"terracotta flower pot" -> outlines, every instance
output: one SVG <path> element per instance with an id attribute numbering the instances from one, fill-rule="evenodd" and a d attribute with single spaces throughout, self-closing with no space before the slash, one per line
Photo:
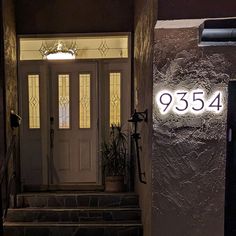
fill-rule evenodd
<path id="1" fill-rule="evenodd" d="M 105 178 L 105 191 L 108 192 L 123 192 L 124 190 L 124 176 L 108 176 L 106 177 Z"/>

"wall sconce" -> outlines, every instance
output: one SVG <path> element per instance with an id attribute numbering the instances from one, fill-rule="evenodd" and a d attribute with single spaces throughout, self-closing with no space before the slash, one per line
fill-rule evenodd
<path id="1" fill-rule="evenodd" d="M 12 110 L 11 109 L 10 118 L 10 122 L 11 128 L 16 128 L 20 126 L 22 118 Z"/>
<path id="2" fill-rule="evenodd" d="M 130 122 L 133 124 L 133 132 L 131 136 L 134 139 L 136 152 L 137 157 L 138 171 L 139 177 L 139 181 L 144 184 L 146 184 L 145 177 L 145 172 L 142 172 L 141 164 L 140 159 L 140 155 L 139 151 L 140 147 L 138 141 L 140 138 L 141 140 L 141 136 L 137 129 L 138 127 L 138 123 L 143 121 L 147 122 L 148 118 L 148 112 L 147 108 L 146 110 L 142 112 L 137 112 L 136 109 L 131 117 L 132 118 L 127 121 Z"/>

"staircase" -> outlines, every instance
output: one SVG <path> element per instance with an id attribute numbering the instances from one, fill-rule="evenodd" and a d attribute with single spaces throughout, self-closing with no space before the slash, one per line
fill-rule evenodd
<path id="1" fill-rule="evenodd" d="M 4 236 L 89 236 L 142 236 L 141 213 L 140 209 L 138 206 L 138 196 L 133 193 L 88 193 L 74 192 L 72 193 L 29 193 L 19 194 L 17 197 L 17 208 L 13 209 L 9 209 L 4 224 Z"/>

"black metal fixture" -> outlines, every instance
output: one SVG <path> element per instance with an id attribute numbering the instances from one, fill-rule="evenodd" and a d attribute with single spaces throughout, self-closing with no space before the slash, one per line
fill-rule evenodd
<path id="1" fill-rule="evenodd" d="M 12 110 L 11 109 L 10 118 L 10 122 L 11 128 L 16 128 L 20 126 L 22 118 Z"/>
<path id="2" fill-rule="evenodd" d="M 236 40 L 236 28 L 215 28 L 209 29 L 205 29 L 202 31 L 201 40 L 205 42 L 230 42 L 228 41 L 235 42 Z"/>
<path id="3" fill-rule="evenodd" d="M 137 129 L 138 127 L 138 123 L 143 121 L 147 122 L 148 118 L 148 111 L 146 108 L 146 110 L 142 112 L 138 112 L 135 110 L 131 117 L 132 118 L 127 121 L 133 123 L 134 128 L 131 137 L 134 139 L 136 152 L 137 157 L 138 171 L 139 177 L 139 181 L 144 184 L 146 184 L 145 177 L 145 172 L 142 172 L 140 158 L 140 152 L 139 154 L 140 147 L 138 141 L 140 138 L 141 140 L 141 136 Z"/>

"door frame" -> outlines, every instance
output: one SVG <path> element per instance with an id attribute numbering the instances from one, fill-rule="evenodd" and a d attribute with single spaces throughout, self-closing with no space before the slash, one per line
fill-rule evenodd
<path id="1" fill-rule="evenodd" d="M 103 175 L 101 165 L 101 158 L 98 157 L 97 161 L 98 169 L 98 174 L 97 178 L 98 180 L 98 184 L 90 184 L 92 185 L 84 184 L 65 184 L 67 185 L 59 184 L 51 184 L 49 181 L 50 175 L 49 166 L 49 162 L 50 158 L 49 156 L 50 152 L 48 143 L 50 139 L 48 132 L 50 128 L 49 118 L 46 123 L 44 122 L 41 123 L 43 126 L 41 130 L 43 144 L 42 145 L 42 182 L 43 184 L 39 186 L 29 185 L 24 185 L 24 190 L 28 191 L 39 190 L 77 190 L 103 190 Z M 101 81 L 104 77 L 107 71 L 103 69 L 99 68 L 107 63 L 114 64 L 116 68 L 118 64 L 122 65 L 125 61 L 121 59 L 120 60 L 116 60 L 110 60 L 96 61 L 97 65 L 97 72 L 96 70 L 97 77 L 97 81 L 96 88 L 98 100 L 98 105 L 97 109 L 99 120 L 98 118 L 97 137 L 97 147 L 98 151 L 104 137 L 107 135 L 104 130 L 104 124 L 109 123 L 109 121 L 104 118 L 104 112 L 102 109 L 107 102 L 103 105 L 102 90 Z M 44 67 L 44 73 L 48 78 L 50 71 L 50 66 L 63 64 L 66 63 L 74 63 L 72 64 L 80 63 L 84 63 L 88 64 L 91 63 L 95 64 L 95 60 L 87 61 L 89 60 L 77 60 L 72 62 L 68 61 L 53 62 L 41 61 L 22 61 L 19 67 L 19 71 L 18 75 L 21 76 L 21 66 L 26 67 L 31 65 L 42 66 Z M 23 102 L 22 84 L 19 78 L 19 87 L 20 91 L 19 96 L 19 107 L 20 115 L 22 112 L 22 100 Z M 43 98 L 43 103 L 45 104 L 49 98 L 47 93 L 47 97 Z M 42 89 L 47 89 L 46 83 L 43 83 Z M 20 141 L 21 143 L 23 138 L 20 131 Z M 131 94 L 128 94 L 130 101 L 130 105 L 131 106 Z M 123 90 L 124 84 L 121 89 L 122 94 L 125 94 Z M 130 91 L 131 87 L 131 80 L 130 82 L 130 86 L 127 87 Z M 111 69 L 111 72 L 116 70 L 115 69 Z M 132 108 L 130 107 L 127 108 L 129 110 Z M 108 130 L 106 125 L 105 130 Z M 107 80 L 106 83 L 105 89 L 107 85 Z M 107 110 L 105 112 L 107 115 Z"/>
<path id="2" fill-rule="evenodd" d="M 50 88 L 50 84 L 46 81 L 51 77 L 51 70 L 54 66 L 63 65 L 75 65 L 79 63 L 89 65 L 90 63 L 96 66 L 95 77 L 96 75 L 96 84 L 95 88 L 96 92 L 96 99 L 99 101 L 96 108 L 98 117 L 100 114 L 100 107 L 98 75 L 98 67 L 97 62 L 88 60 L 84 61 L 77 60 L 75 61 L 22 61 L 19 67 L 18 75 L 19 81 L 19 109 L 20 115 L 23 111 L 23 99 L 25 98 L 25 94 L 22 94 L 22 82 L 20 78 L 25 77 L 26 72 L 29 67 L 29 74 L 30 73 L 35 74 L 37 69 L 30 69 L 33 68 L 38 67 L 37 74 L 43 75 L 46 77 L 42 80 L 40 80 L 41 93 L 40 103 L 40 113 L 43 114 L 42 111 L 47 107 L 47 113 L 50 117 L 50 95 L 46 91 Z M 87 189 L 89 185 L 91 189 L 100 189 L 102 185 L 101 177 L 102 173 L 101 168 L 98 167 L 102 164 L 99 163 L 100 159 L 101 158 L 97 157 L 97 183 L 93 184 L 88 184 L 84 183 L 78 184 L 74 183 L 70 184 L 52 184 L 50 178 L 51 174 L 50 159 L 50 137 L 49 133 L 50 129 L 50 120 L 42 118 L 42 114 L 40 120 L 41 126 L 40 130 L 42 145 L 41 143 L 42 157 L 42 185 L 25 185 L 24 188 L 29 189 L 35 190 L 40 189 L 74 189 Z M 99 136 L 100 130 L 98 125 L 96 133 L 97 133 L 96 144 L 96 153 L 100 144 Z M 20 127 L 20 148 L 23 142 L 22 142 L 24 138 L 22 132 L 23 127 Z M 21 153 L 20 157 L 23 155 Z M 43 94 L 45 96 L 41 96 Z"/>
<path id="3" fill-rule="evenodd" d="M 54 123 L 53 127 L 54 133 L 54 148 L 49 147 L 50 151 L 53 150 L 54 155 L 50 157 L 51 164 L 49 164 L 50 174 L 49 185 L 63 185 L 59 180 L 59 184 L 55 184 L 56 178 L 55 174 L 62 177 L 66 177 L 65 172 L 61 176 L 59 169 L 56 168 L 60 154 L 55 146 L 60 147 L 56 140 L 65 142 L 65 137 L 72 141 L 69 146 L 71 146 L 76 137 L 76 145 L 74 142 L 74 148 L 70 149 L 76 152 L 78 143 L 77 142 L 87 142 L 89 139 L 89 146 L 93 148 L 90 149 L 91 165 L 92 170 L 85 172 L 81 170 L 75 173 L 73 177 L 66 178 L 73 182 L 64 183 L 64 185 L 100 185 L 99 160 L 99 156 L 97 155 L 99 148 L 99 139 L 98 131 L 99 133 L 98 121 L 100 105 L 99 106 L 98 81 L 98 63 L 95 61 L 87 61 L 85 62 L 76 61 L 61 64 L 56 62 L 48 63 L 50 73 L 49 84 L 49 95 L 50 117 L 54 116 Z M 70 94 L 70 128 L 66 129 L 61 129 L 58 127 L 59 123 L 58 111 L 58 84 L 57 79 L 59 74 L 68 74 L 70 77 L 70 88 L 69 86 Z M 91 93 L 90 108 L 91 126 L 87 129 L 79 128 L 79 110 L 78 106 L 79 96 L 78 88 L 79 84 L 79 80 L 78 76 L 82 74 L 90 74 L 90 95 Z M 74 153 L 70 159 L 72 162 L 84 157 Z M 66 173 L 69 174 L 73 174 L 72 169 Z M 80 162 L 74 165 L 70 165 L 73 170 L 73 166 L 77 166 Z"/>
<path id="4" fill-rule="evenodd" d="M 133 100 L 132 96 L 134 92 L 133 84 L 131 63 L 132 59 L 131 52 L 131 32 L 118 32 L 114 33 L 99 33 L 77 34 L 57 34 L 27 35 L 17 35 L 17 44 L 19 45 L 20 38 L 38 38 L 43 37 L 48 38 L 52 37 L 85 36 L 111 36 L 128 35 L 128 58 L 122 58 L 100 59 L 76 59 L 72 61 L 68 60 L 49 61 L 45 60 L 24 60 L 20 61 L 20 46 L 17 51 L 18 57 L 18 90 L 21 91 L 22 87 L 19 76 L 20 76 L 20 71 L 21 65 L 29 65 L 35 63 L 46 67 L 48 63 L 54 64 L 77 62 L 86 63 L 93 62 L 97 62 L 97 95 L 99 99 L 98 102 L 98 117 L 99 117 L 98 127 L 97 148 L 99 148 L 103 139 L 107 135 L 103 132 L 104 124 L 101 123 L 100 117 L 102 117 L 103 112 L 101 108 L 102 106 L 102 100 L 100 94 L 102 93 L 101 86 L 102 73 L 105 73 L 102 70 L 103 64 L 107 62 L 122 63 L 126 63 L 129 69 L 128 74 L 129 74 L 130 92 L 129 96 L 130 101 L 130 105 L 129 109 L 131 113 L 133 105 Z M 24 185 L 21 183 L 21 187 L 22 191 L 34 191 L 57 190 L 104 190 L 103 181 L 103 177 L 101 165 L 101 158 L 98 158 L 98 185 L 50 185 L 48 181 L 48 158 L 45 162 L 45 157 L 42 165 L 43 185 Z M 21 115 L 22 109 L 22 95 L 19 91 L 18 101 L 19 107 L 19 112 Z M 49 138 L 45 133 L 48 131 L 42 130 L 44 137 L 48 137 L 44 142 L 48 142 Z M 20 143 L 21 145 L 22 138 L 21 131 L 20 134 Z M 46 129 L 50 128 L 49 121 Z M 43 151 L 49 153 L 47 149 Z M 20 169 L 19 173 L 21 173 L 21 167 L 18 168 Z M 21 175 L 19 176 L 20 180 L 21 181 Z M 133 178 L 129 176 L 128 179 Z M 21 161 L 18 162 L 21 163 Z"/>

